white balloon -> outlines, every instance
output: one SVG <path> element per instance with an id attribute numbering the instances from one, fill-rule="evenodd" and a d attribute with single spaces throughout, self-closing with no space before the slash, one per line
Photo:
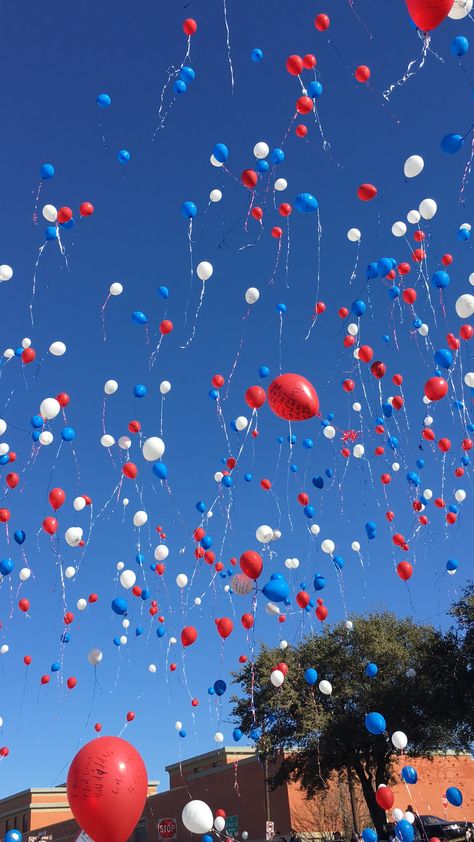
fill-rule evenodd
<path id="1" fill-rule="evenodd" d="M 466 222 L 467 223 L 463 223 L 460 225 L 460 229 L 464 229 L 470 232 L 472 228 L 471 224 Z"/>
<path id="2" fill-rule="evenodd" d="M 406 234 L 407 228 L 406 224 L 402 221 L 397 221 L 393 224 L 391 229 L 393 236 L 398 237 L 402 237 Z"/>
<path id="3" fill-rule="evenodd" d="M 6 455 L 7 454 L 9 450 L 9 446 L 8 443 L 4 442 L 0 444 L 0 456 Z"/>
<path id="4" fill-rule="evenodd" d="M 430 489 L 425 489 L 423 492 L 423 496 L 424 496 L 426 500 L 431 500 L 433 496 L 433 491 Z"/>
<path id="5" fill-rule="evenodd" d="M 57 356 L 63 356 L 66 352 L 66 344 L 61 341 L 55 341 L 50 345 L 49 350 L 52 355 Z"/>
<path id="6" fill-rule="evenodd" d="M 407 219 L 409 223 L 413 224 L 417 224 L 420 220 L 420 213 L 416 210 L 410 210 L 407 215 Z"/>
<path id="7" fill-rule="evenodd" d="M 428 415 L 424 418 L 423 422 L 425 426 L 430 426 L 432 425 L 434 420 L 432 416 Z"/>
<path id="8" fill-rule="evenodd" d="M 424 337 L 428 335 L 429 331 L 429 328 L 427 324 L 423 323 L 418 329 L 419 334 Z"/>
<path id="9" fill-rule="evenodd" d="M 347 238 L 352 242 L 359 242 L 361 239 L 361 231 L 356 228 L 352 228 L 348 230 L 347 234 Z"/>
<path id="10" fill-rule="evenodd" d="M 463 294 L 456 300 L 455 307 L 457 315 L 461 318 L 464 319 L 468 318 L 473 315 L 474 311 L 474 296 L 470 294 Z"/>
<path id="11" fill-rule="evenodd" d="M 0 728 L 3 727 L 4 722 L 3 717 L 0 717 Z"/>
<path id="12" fill-rule="evenodd" d="M 210 831 L 213 825 L 213 815 L 211 810 L 207 804 L 200 800 L 190 800 L 183 809 L 181 816 L 183 824 L 189 832 L 201 835 Z"/>
<path id="13" fill-rule="evenodd" d="M 235 421 L 235 425 L 238 431 L 242 431 L 246 429 L 248 425 L 248 419 L 244 416 L 239 416 Z"/>
<path id="14" fill-rule="evenodd" d="M 146 439 L 143 445 L 142 452 L 145 460 L 152 462 L 161 458 L 165 451 L 165 445 L 161 438 L 154 436 Z"/>
<path id="15" fill-rule="evenodd" d="M 246 290 L 245 295 L 245 299 L 247 303 L 251 305 L 255 303 L 259 300 L 260 294 L 258 289 L 254 287 L 251 287 Z"/>
<path id="16" fill-rule="evenodd" d="M 90 665 L 97 666 L 102 660 L 103 656 L 103 652 L 98 648 L 94 648 L 89 651 L 87 658 Z"/>
<path id="17" fill-rule="evenodd" d="M 26 337 L 24 339 L 23 337 L 21 344 L 24 349 L 31 347 L 32 342 L 30 341 L 32 340 Z"/>
<path id="18" fill-rule="evenodd" d="M 396 749 L 403 750 L 407 745 L 408 739 L 405 733 L 401 731 L 396 731 L 392 734 L 391 739 L 392 743 Z"/>
<path id="19" fill-rule="evenodd" d="M 358 326 L 354 323 L 350 323 L 347 328 L 347 332 L 352 336 L 356 336 L 358 334 L 359 330 Z"/>
<path id="20" fill-rule="evenodd" d="M 426 198 L 420 203 L 419 208 L 419 212 L 421 216 L 426 220 L 431 220 L 435 215 L 437 211 L 437 205 L 434 199 Z"/>
<path id="21" fill-rule="evenodd" d="M 133 522 L 134 526 L 139 527 L 143 526 L 147 522 L 148 518 L 148 516 L 146 512 L 141 510 L 135 513 L 133 517 Z"/>
<path id="22" fill-rule="evenodd" d="M 268 144 L 265 142 L 259 142 L 255 144 L 253 149 L 253 153 L 256 158 L 262 160 L 268 156 L 270 150 Z"/>
<path id="23" fill-rule="evenodd" d="M 473 5 L 473 0 L 454 0 L 454 3 L 449 13 L 448 12 L 448 17 L 455 20 L 460 20 L 469 15 L 472 9 Z"/>
<path id="24" fill-rule="evenodd" d="M 8 653 L 9 649 L 9 647 L 7 644 L 3 644 L 0 648 L 0 654 L 3 654 L 1 655 Z"/>
<path id="25" fill-rule="evenodd" d="M 347 630 L 352 631 L 354 626 L 352 621 L 351 620 L 347 620 L 345 624 Z"/>
<path id="26" fill-rule="evenodd" d="M 466 491 L 462 489 L 457 489 L 459 490 L 456 490 L 454 495 L 457 502 L 460 503 L 464 502 L 466 498 Z"/>
<path id="27" fill-rule="evenodd" d="M 425 394 L 423 397 L 423 402 L 425 405 L 429 405 L 431 402 L 427 396 Z"/>
<path id="28" fill-rule="evenodd" d="M 54 398 L 46 398 L 41 402 L 40 407 L 40 414 L 47 420 L 51 420 L 55 418 L 59 413 L 61 408 L 59 402 Z"/>
<path id="29" fill-rule="evenodd" d="M 127 498 L 123 498 L 122 502 L 123 506 L 128 506 L 129 502 L 129 499 Z"/>
<path id="30" fill-rule="evenodd" d="M 105 382 L 104 387 L 104 391 L 106 395 L 111 395 L 115 393 L 118 389 L 118 383 L 116 380 L 110 379 Z"/>
<path id="31" fill-rule="evenodd" d="M 216 471 L 214 475 L 214 480 L 218 483 L 220 483 L 222 481 L 223 477 L 223 473 L 219 471 Z"/>
<path id="32" fill-rule="evenodd" d="M 288 185 L 286 179 L 282 178 L 278 178 L 275 182 L 274 186 L 275 190 L 280 191 L 285 191 Z"/>
<path id="33" fill-rule="evenodd" d="M 178 732 L 179 731 L 183 728 L 183 723 L 180 721 L 176 721 L 175 724 L 175 728 Z"/>
<path id="34" fill-rule="evenodd" d="M 206 261 L 202 261 L 197 265 L 196 269 L 196 273 L 199 279 L 204 282 L 208 280 L 212 276 L 213 272 L 213 268 L 212 264 Z"/>
<path id="35" fill-rule="evenodd" d="M 202 602 L 202 599 L 199 597 L 195 597 L 194 602 L 194 603 L 196 606 L 200 606 Z"/>
<path id="36" fill-rule="evenodd" d="M 65 575 L 67 579 L 69 579 L 73 577 L 75 575 L 76 571 L 74 567 L 72 566 L 68 566 L 65 570 Z"/>
<path id="37" fill-rule="evenodd" d="M 177 575 L 176 579 L 176 583 L 179 588 L 183 589 L 188 583 L 188 578 L 185 573 L 181 573 Z"/>
<path id="38" fill-rule="evenodd" d="M 40 444 L 44 446 L 47 446 L 51 444 L 54 438 L 53 434 L 49 431 L 43 431 L 40 433 L 39 440 Z"/>
<path id="39" fill-rule="evenodd" d="M 73 504 L 74 508 L 76 511 L 80 511 L 84 509 L 86 505 L 86 502 L 83 496 L 79 496 L 74 499 Z"/>
<path id="40" fill-rule="evenodd" d="M 126 618 L 127 619 L 122 620 L 122 624 L 123 628 L 128 629 L 130 625 L 130 620 Z"/>
<path id="41" fill-rule="evenodd" d="M 365 452 L 365 449 L 363 445 L 359 443 L 359 444 L 354 445 L 353 451 L 353 455 L 357 458 L 362 458 Z"/>
<path id="42" fill-rule="evenodd" d="M 361 404 L 358 402 L 354 402 L 352 406 L 353 410 L 357 412 L 360 412 L 362 407 L 361 408 Z"/>
<path id="43" fill-rule="evenodd" d="M 473 285 L 474 285 L 474 272 L 469 275 L 469 279 L 468 279 L 470 284 Z"/>
<path id="44" fill-rule="evenodd" d="M 322 680 L 319 684 L 319 690 L 325 695 L 331 695 L 332 693 L 332 686 L 330 682 L 326 680 Z"/>
<path id="45" fill-rule="evenodd" d="M 214 735 L 214 741 L 219 744 L 224 742 L 224 737 L 223 733 L 218 731 Z"/>
<path id="46" fill-rule="evenodd" d="M 410 811 L 406 811 L 404 814 L 404 818 L 411 824 L 413 824 L 415 820 L 415 818 L 414 814 Z"/>
<path id="47" fill-rule="evenodd" d="M 114 445 L 115 444 L 115 440 L 113 436 L 106 434 L 104 434 L 101 438 L 101 442 L 102 446 L 106 447 L 110 447 Z"/>
<path id="48" fill-rule="evenodd" d="M 26 581 L 30 578 L 31 574 L 31 570 L 28 568 L 22 568 L 19 573 L 19 577 L 21 581 Z"/>
<path id="49" fill-rule="evenodd" d="M 156 673 L 157 669 L 156 665 L 152 663 L 150 665 L 149 663 L 148 669 L 150 673 Z"/>
<path id="50" fill-rule="evenodd" d="M 400 469 L 400 465 L 398 462 L 394 462 L 393 464 L 392 462 L 392 469 L 394 472 L 398 472 Z"/>
<path id="51" fill-rule="evenodd" d="M 120 583 L 125 589 L 129 589 L 135 585 L 136 579 L 136 574 L 131 570 L 124 570 L 120 576 Z"/>
<path id="52" fill-rule="evenodd" d="M 355 552 L 359 552 L 360 550 L 360 543 L 357 541 L 353 541 L 351 545 L 352 550 Z"/>
<path id="53" fill-rule="evenodd" d="M 225 827 L 225 821 L 224 817 L 220 816 L 217 816 L 214 821 L 214 826 L 217 832 L 219 832 L 219 833 L 223 831 Z"/>
<path id="54" fill-rule="evenodd" d="M 83 537 L 83 532 L 82 528 L 73 526 L 68 528 L 65 533 L 65 539 L 67 543 L 70 547 L 78 547 Z"/>
<path id="55" fill-rule="evenodd" d="M 222 194 L 221 190 L 220 190 L 216 188 L 216 189 L 211 190 L 209 197 L 211 202 L 216 203 L 222 200 Z"/>
<path id="56" fill-rule="evenodd" d="M 244 842 L 248 839 L 248 832 L 243 830 L 241 835 Z"/>
<path id="57" fill-rule="evenodd" d="M 253 591 L 254 587 L 254 581 L 243 573 L 238 573 L 233 575 L 230 581 L 231 588 L 234 593 L 238 595 L 244 596 L 249 594 Z"/>
<path id="58" fill-rule="evenodd" d="M 323 552 L 327 554 L 331 554 L 334 552 L 335 548 L 335 544 L 333 540 L 329 539 L 324 539 L 321 544 L 321 548 Z"/>
<path id="59" fill-rule="evenodd" d="M 323 433 L 326 438 L 331 440 L 335 437 L 336 433 L 336 431 L 334 427 L 330 425 L 328 425 L 323 428 Z"/>
<path id="60" fill-rule="evenodd" d="M 403 817 L 403 811 L 399 808 L 394 808 L 392 811 L 392 817 L 394 821 L 395 822 L 396 822 L 400 821 Z"/>
<path id="61" fill-rule="evenodd" d="M 273 530 L 272 541 L 278 540 L 280 539 L 282 534 L 280 530 L 279 529 L 275 529 Z"/>
<path id="62" fill-rule="evenodd" d="M 278 615 L 280 614 L 280 610 L 279 606 L 272 602 L 268 602 L 265 607 L 266 613 L 272 616 Z"/>
<path id="63" fill-rule="evenodd" d="M 264 544 L 268 543 L 272 541 L 273 535 L 273 531 L 271 527 L 265 524 L 258 526 L 256 533 L 256 537 L 259 542 Z"/>
<path id="64" fill-rule="evenodd" d="M 87 607 L 87 600 L 84 598 L 79 598 L 76 604 L 78 610 L 81 611 L 85 610 Z"/>
<path id="65" fill-rule="evenodd" d="M 211 154 L 210 159 L 210 161 L 213 166 L 218 168 L 223 166 L 224 162 L 221 162 L 217 160 L 213 154 Z"/>
<path id="66" fill-rule="evenodd" d="M 128 641 L 128 639 L 126 635 L 122 635 L 121 637 L 120 635 L 120 644 L 122 645 L 126 645 Z"/>
<path id="67" fill-rule="evenodd" d="M 175 637 L 171 637 L 169 638 L 169 642 L 171 645 L 175 645 L 177 643 L 177 639 Z"/>
<path id="68" fill-rule="evenodd" d="M 2 264 L 4 265 L 0 265 L 0 282 L 9 281 L 13 275 L 13 271 L 12 267 L 6 264 Z"/>
<path id="69" fill-rule="evenodd" d="M 119 447 L 124 450 L 128 450 L 131 446 L 132 442 L 129 436 L 124 435 L 120 437 L 119 436 L 118 443 L 117 441 Z"/>
<path id="70" fill-rule="evenodd" d="M 120 295 L 123 291 L 123 286 L 120 282 L 115 282 L 110 285 L 109 291 L 110 295 L 115 296 L 116 296 Z"/>
<path id="71" fill-rule="evenodd" d="M 168 394 L 171 389 L 171 385 L 170 381 L 165 380 L 161 382 L 159 387 L 160 391 L 161 394 L 164 395 Z"/>
<path id="72" fill-rule="evenodd" d="M 15 355 L 15 353 L 13 349 L 9 348 L 7 350 L 6 348 L 3 355 L 6 359 L 10 359 L 14 357 Z"/>
<path id="73" fill-rule="evenodd" d="M 168 547 L 164 544 L 160 544 L 156 546 L 154 552 L 154 556 L 157 561 L 163 561 L 169 556 L 169 551 Z"/>
<path id="74" fill-rule="evenodd" d="M 280 670 L 276 669 L 272 671 L 271 676 L 271 683 L 276 687 L 280 687 L 283 683 L 285 678 L 284 674 Z"/>
<path id="75" fill-rule="evenodd" d="M 412 155 L 405 160 L 404 167 L 404 174 L 406 178 L 412 178 L 418 176 L 422 171 L 424 167 L 424 161 L 422 157 L 418 155 Z"/>
<path id="76" fill-rule="evenodd" d="M 310 530 L 312 534 L 317 536 L 320 532 L 320 527 L 318 524 L 314 523 L 313 523 L 310 528 Z"/>
<path id="77" fill-rule="evenodd" d="M 57 209 L 51 204 L 46 204 L 42 209 L 42 215 L 47 221 L 51 223 L 55 223 L 57 219 Z"/>
<path id="78" fill-rule="evenodd" d="M 473 389 L 474 385 L 474 372 L 467 372 L 464 377 L 464 381 L 467 386 Z"/>
<path id="79" fill-rule="evenodd" d="M 5 420 L 0 418 L 0 436 L 1 436 L 5 433 L 7 428 L 7 423 L 4 421 Z"/>

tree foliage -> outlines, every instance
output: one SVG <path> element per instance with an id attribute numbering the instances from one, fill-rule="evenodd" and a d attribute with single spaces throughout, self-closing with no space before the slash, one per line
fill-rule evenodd
<path id="1" fill-rule="evenodd" d="M 281 764 L 271 783 L 273 787 L 289 780 L 297 780 L 308 796 L 325 787 L 334 772 L 352 770 L 357 775 L 374 824 L 379 834 L 383 832 L 385 813 L 376 804 L 375 791 L 380 783 L 390 784 L 396 751 L 389 736 L 396 730 L 406 732 L 409 741 L 407 751 L 414 756 L 429 756 L 438 751 L 469 749 L 472 733 L 467 718 L 467 706 L 458 689 L 467 681 L 467 667 L 458 635 L 451 632 L 444 634 L 428 625 L 421 625 L 385 611 L 354 618 L 352 631 L 342 623 L 303 640 L 297 647 L 273 650 L 264 647 L 253 665 L 249 664 L 235 679 L 244 695 L 234 698 L 234 715 L 242 731 L 256 738 L 256 749 L 262 756 L 281 754 Z M 364 726 L 365 714 L 376 710 L 386 718 L 388 733 L 378 736 L 371 735 Z M 288 674 L 281 688 L 275 688 L 270 681 L 271 671 L 282 660 L 288 665 Z M 305 681 L 304 672 L 310 666 L 318 671 L 318 683 L 312 687 Z M 331 696 L 324 696 L 317 687 L 321 679 L 328 679 L 334 688 Z M 379 673 L 373 679 L 364 675 L 367 662 L 377 663 Z M 458 671 L 457 681 L 452 678 L 455 666 Z"/>

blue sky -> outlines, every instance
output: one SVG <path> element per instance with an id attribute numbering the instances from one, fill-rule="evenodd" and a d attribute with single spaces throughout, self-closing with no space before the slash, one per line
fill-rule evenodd
<path id="1" fill-rule="evenodd" d="M 283 532 L 263 575 L 284 571 L 294 596 L 303 581 L 312 595 L 313 574 L 320 570 L 329 580 L 323 595 L 332 620 L 380 606 L 445 626 L 447 608 L 467 578 L 471 478 L 454 478 L 466 430 L 448 398 L 434 410 L 436 437 L 448 436 L 454 445 L 445 460 L 434 446 L 420 453 L 423 382 L 434 373 L 433 350 L 413 329 L 409 307 L 392 303 L 382 280 L 365 281 L 365 265 L 386 255 L 409 261 L 410 245 L 391 236 L 391 225 L 427 196 L 435 198 L 439 211 L 426 230 L 429 274 L 437 270 L 442 253 L 452 252 L 451 282 L 442 302 L 431 288 L 433 311 L 414 269 L 409 277 L 419 294 L 415 314 L 428 324 L 433 348 L 446 347 L 446 333 L 460 329 L 453 302 L 466 291 L 473 266 L 471 245 L 457 240 L 458 225 L 471 221 L 472 186 L 467 184 L 464 207 L 458 198 L 471 138 L 457 156 L 443 155 L 439 141 L 447 132 L 467 133 L 472 119 L 471 54 L 459 65 L 449 50 L 454 35 L 471 35 L 472 20 L 446 21 L 434 34 L 424 68 L 384 104 L 382 91 L 399 78 L 422 48 L 401 1 L 382 5 L 356 0 L 357 19 L 349 3 L 227 3 L 234 85 L 232 91 L 222 1 L 180 3 L 164 10 L 146 0 L 137 8 L 87 1 L 77 5 L 30 6 L 27 26 L 17 7 L 2 5 L 2 155 L 0 161 L 3 203 L 0 261 L 14 267 L 13 280 L 1 286 L 4 347 L 16 347 L 29 336 L 40 359 L 55 339 L 67 343 L 67 355 L 24 368 L 14 359 L 2 370 L 2 413 L 9 426 L 3 440 L 16 452 L 20 486 L 4 498 L 12 513 L 9 532 L 22 527 L 28 535 L 23 548 L 34 575 L 20 591 L 32 603 L 28 617 L 17 609 L 21 549 L 1 531 L 2 557 L 12 557 L 16 569 L 0 586 L 1 640 L 10 650 L 1 657 L 3 741 L 11 749 L 2 794 L 31 785 L 59 784 L 77 747 L 94 735 L 93 722 L 102 722 L 104 733 L 120 733 L 128 710 L 137 715 L 124 733 L 143 754 L 150 777 L 164 780 L 164 765 L 184 756 L 212 749 L 218 729 L 231 742 L 226 703 L 209 700 L 206 688 L 238 667 L 238 655 L 251 653 L 239 619 L 251 600 L 224 592 L 226 581 L 202 564 L 183 597 L 174 582 L 177 573 L 194 571 L 192 531 L 199 524 L 198 499 L 211 505 L 218 490 L 213 477 L 229 451 L 209 392 L 213 373 L 228 375 L 241 348 L 223 411 L 226 421 L 249 412 L 242 397 L 264 364 L 277 376 L 280 362 L 278 302 L 286 303 L 281 350 L 282 370 L 303 373 L 317 388 L 323 416 L 333 411 L 339 432 L 359 426 L 351 403 L 362 402 L 367 460 L 342 459 L 339 439 L 325 440 L 319 418 L 293 427 L 298 439 L 290 456 L 286 439 L 289 428 L 265 407 L 259 412 L 259 439 L 245 442 L 232 494 L 223 489 L 208 528 L 227 571 L 230 557 L 257 546 L 254 530 L 264 522 Z M 58 514 L 60 563 L 75 565 L 82 554 L 63 541 L 68 526 L 88 527 L 89 510 L 77 514 L 71 504 L 77 493 L 91 496 L 96 518 L 120 480 L 120 453 L 112 460 L 100 444 L 104 381 L 117 379 L 120 390 L 106 401 L 106 430 L 118 439 L 132 418 L 140 419 L 145 436 L 160 434 L 160 381 L 173 383 L 164 403 L 164 437 L 171 494 L 156 480 L 134 441 L 130 457 L 138 466 L 142 499 L 127 479 L 128 509 L 115 497 L 95 524 L 77 576 L 66 585 L 66 606 L 75 613 L 70 643 L 61 648 L 63 601 L 57 560 L 41 527 L 50 486 L 62 486 L 68 499 Z M 387 366 L 383 396 L 396 393 L 388 378 L 402 372 L 407 410 L 386 428 L 400 439 L 400 453 L 374 457 L 377 438 L 369 417 L 380 412 L 379 388 L 366 369 L 362 372 L 369 410 L 352 353 L 343 348 L 344 329 L 336 311 L 360 296 L 370 304 L 360 326 L 362 339 Z M 445 527 L 444 513 L 430 506 L 430 524 L 419 531 L 406 557 L 417 565 L 408 589 L 397 577 L 393 564 L 406 556 L 393 549 L 385 510 L 394 510 L 396 528 L 407 537 L 417 528 L 405 475 L 423 455 L 422 485 L 452 503 L 455 489 L 464 487 L 468 496 L 455 526 Z M 55 164 L 55 178 L 43 184 L 39 202 L 77 209 L 81 201 L 93 201 L 96 213 L 62 236 L 69 264 L 49 242 L 39 261 L 32 328 L 29 311 L 35 263 L 46 225 L 31 221 L 42 162 Z M 287 55 L 314 52 L 324 92 L 318 103 L 321 123 L 332 150 L 326 153 L 312 116 L 297 121 L 309 126 L 307 141 L 288 132 L 301 86 L 284 68 Z M 250 195 L 232 176 L 253 165 L 252 146 L 263 139 L 272 148 L 284 144 L 285 160 L 269 178 L 264 231 L 256 246 L 238 251 L 258 236 L 258 222 L 246 219 Z M 319 297 L 327 308 L 305 342 L 314 306 L 318 267 L 316 216 L 292 213 L 275 275 L 277 245 L 269 230 L 282 222 L 273 205 L 273 181 L 284 176 L 289 188 L 275 199 L 292 203 L 302 190 L 318 197 L 322 229 Z M 111 641 L 123 630 L 109 603 L 124 591 L 117 582 L 116 563 L 122 561 L 146 581 L 166 621 L 167 635 L 159 641 L 146 604 L 130 596 L 129 644 L 118 649 Z M 72 396 L 66 417 L 77 433 L 74 447 L 58 444 L 61 422 L 53 421 L 54 443 L 31 460 L 31 419 L 43 398 L 62 391 Z M 193 343 L 182 351 L 191 330 L 183 322 L 190 284 L 187 224 L 179 209 L 186 199 L 199 206 L 193 229 L 193 260 L 213 263 Z M 199 22 L 189 56 L 197 77 L 169 111 L 164 128 L 155 135 L 160 96 L 170 66 L 179 67 L 187 50 L 181 22 L 189 15 Z M 285 625 L 266 615 L 264 597 L 259 593 L 255 640 L 277 645 L 282 636 L 292 643 L 319 623 L 292 604 Z M 179 642 L 168 654 L 179 666 L 174 674 L 167 669 L 168 638 L 191 623 L 200 636 L 183 661 Z M 170 554 L 163 582 L 150 570 L 159 523 L 165 528 Z M 320 539 L 332 537 L 345 561 L 341 587 L 329 557 L 321 554 Z M 322 532 L 315 540 L 296 498 L 300 491 L 308 491 Z M 131 518 L 139 508 L 148 511 L 150 529 L 142 529 L 143 569 L 136 565 L 137 537 Z M 209 165 L 209 157 L 216 142 L 228 144 L 230 175 Z M 420 177 L 405 182 L 402 163 L 410 154 L 422 154 L 426 165 Z M 161 319 L 174 322 L 151 371 L 148 365 Z M 124 293 L 107 304 L 105 343 L 99 311 L 114 280 L 124 284 Z M 220 615 L 234 618 L 234 634 L 222 645 L 213 623 Z M 358 270 L 350 284 L 357 248 L 345 235 L 353 225 L 363 231 Z M 96 688 L 86 654 L 93 646 L 104 650 Z M 363 181 L 377 185 L 377 200 L 361 204 L 355 192 Z M 402 466 L 385 493 L 378 479 L 396 458 Z M 358 85 L 352 74 L 359 63 L 371 67 L 370 87 Z M 316 12 L 329 13 L 331 29 L 323 35 L 312 26 Z M 250 285 L 260 289 L 260 299 L 248 315 L 243 293 Z M 100 600 L 80 615 L 75 602 L 95 591 Z M 335 474 L 320 492 L 310 482 L 329 467 Z M 63 669 L 43 688 L 39 678 L 59 659 Z M 112 95 L 112 108 L 99 112 L 94 101 L 102 90 Z M 147 313 L 149 337 L 130 317 L 135 309 Z M 189 315 L 197 310 L 200 282 L 194 277 Z M 377 539 L 368 543 L 364 526 L 369 519 L 377 523 Z M 462 343 L 462 371 L 471 371 L 469 343 Z M 349 397 L 340 386 L 345 377 L 354 377 L 357 389 Z M 444 573 L 448 557 L 460 561 L 456 577 Z M 236 455 L 243 440 L 230 430 L 231 455 Z M 452 379 L 460 399 L 462 378 L 458 362 Z M 286 557 L 300 558 L 298 572 L 284 569 Z M 210 189 L 222 189 L 223 201 L 209 205 Z M 265 52 L 260 65 L 249 60 L 254 46 Z M 145 383 L 148 395 L 137 401 L 132 387 Z M 131 162 L 120 166 L 116 153 L 128 148 Z M 189 735 L 181 740 L 173 725 L 179 718 Z M 167 304 L 156 293 L 161 284 L 171 290 Z M 273 480 L 273 494 L 261 490 L 261 478 Z M 268 183 L 262 180 L 256 202 L 261 205 Z M 360 540 L 363 566 L 350 546 Z M 311 435 L 316 445 L 306 452 L 301 441 Z M 69 675 L 78 678 L 73 692 L 64 687 Z M 24 654 L 34 658 L 25 679 Z"/>

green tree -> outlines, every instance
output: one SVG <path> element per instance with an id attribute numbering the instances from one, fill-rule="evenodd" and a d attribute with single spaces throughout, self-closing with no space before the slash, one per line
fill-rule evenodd
<path id="1" fill-rule="evenodd" d="M 387 612 L 354 618 L 352 631 L 340 623 L 306 639 L 294 648 L 272 650 L 264 647 L 253 665 L 249 664 L 235 679 L 245 695 L 233 698 L 233 714 L 244 733 L 249 734 L 258 728 L 257 750 L 262 757 L 280 754 L 282 763 L 270 783 L 273 788 L 290 780 L 298 781 L 309 798 L 325 787 L 334 771 L 357 775 L 374 825 L 379 834 L 383 834 L 386 817 L 374 798 L 378 785 L 391 783 L 394 757 L 398 754 L 389 737 L 396 730 L 406 732 L 409 741 L 407 751 L 414 756 L 429 756 L 437 751 L 469 749 L 469 741 L 452 673 L 453 664 L 459 663 L 459 641 L 455 633 L 444 634 L 428 625 L 420 625 Z M 365 728 L 365 713 L 379 711 L 387 721 L 387 735 L 373 736 Z M 282 660 L 288 665 L 288 673 L 282 688 L 274 688 L 270 679 L 272 669 Z M 308 667 L 318 670 L 318 683 L 311 688 L 303 677 Z M 325 696 L 318 690 L 320 679 L 329 680 L 333 687 L 333 695 Z M 364 675 L 367 662 L 377 663 L 379 673 L 373 679 Z"/>

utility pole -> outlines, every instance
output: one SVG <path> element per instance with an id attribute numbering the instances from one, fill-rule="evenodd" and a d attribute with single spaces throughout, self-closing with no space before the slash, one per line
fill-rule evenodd
<path id="1" fill-rule="evenodd" d="M 350 798 L 351 808 L 353 823 L 353 828 L 356 834 L 359 835 L 358 823 L 356 807 L 355 798 L 354 787 L 352 775 L 352 769 L 348 766 L 346 768 L 347 774 L 348 786 Z"/>
<path id="2" fill-rule="evenodd" d="M 268 780 L 269 774 L 268 760 L 268 756 L 269 755 L 265 754 L 263 765 L 264 773 L 265 800 L 266 823 L 271 821 L 270 806 L 270 796 Z"/>

